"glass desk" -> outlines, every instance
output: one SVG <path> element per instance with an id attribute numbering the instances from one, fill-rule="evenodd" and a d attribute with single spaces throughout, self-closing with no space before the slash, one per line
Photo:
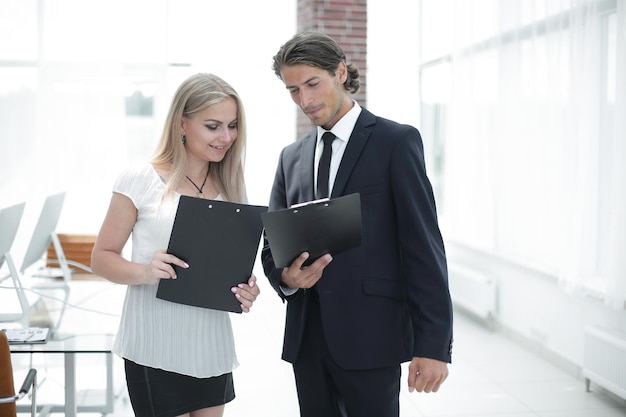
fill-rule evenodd
<path id="1" fill-rule="evenodd" d="M 76 417 L 77 413 L 85 412 L 107 414 L 113 412 L 115 397 L 114 393 L 113 362 L 112 349 L 119 317 L 107 315 L 106 311 L 120 312 L 125 287 L 106 282 L 89 281 L 91 282 L 71 282 L 69 292 L 69 299 L 50 298 L 46 302 L 48 309 L 52 314 L 63 317 L 57 329 L 51 329 L 47 343 L 23 344 L 10 344 L 10 350 L 13 355 L 30 354 L 62 355 L 64 379 L 64 403 L 56 403 L 57 399 L 51 404 L 37 404 L 39 415 L 46 415 L 50 413 L 63 413 L 67 417 Z M 104 395 L 79 401 L 77 385 L 77 359 L 78 355 L 103 355 L 106 363 L 106 385 Z M 30 405 L 18 405 L 18 412 L 28 412 Z M 47 388 L 42 384 L 38 393 Z M 56 323 L 55 317 L 51 317 L 51 322 Z"/>
<path id="2" fill-rule="evenodd" d="M 114 335 L 66 335 L 59 333 L 46 343 L 38 344 L 28 344 L 10 345 L 11 354 L 30 353 L 62 354 L 64 358 L 65 404 L 57 404 L 37 405 L 38 412 L 42 415 L 58 412 L 63 412 L 66 417 L 75 417 L 78 412 L 96 412 L 104 414 L 112 413 L 114 404 L 113 371 L 113 360 L 111 350 L 113 345 Z M 103 404 L 77 404 L 76 369 L 76 354 L 102 354 L 106 356 L 106 386 Z M 31 405 L 20 405 L 17 412 L 28 412 Z"/>

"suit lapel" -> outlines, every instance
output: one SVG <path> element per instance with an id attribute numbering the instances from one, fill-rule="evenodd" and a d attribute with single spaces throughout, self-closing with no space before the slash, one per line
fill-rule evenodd
<path id="1" fill-rule="evenodd" d="M 301 201 L 310 201 L 315 198 L 314 177 L 314 171 L 315 149 L 317 134 L 315 129 L 307 135 L 303 140 L 303 144 L 301 148 L 300 161 L 302 161 L 300 167 L 300 171 L 302 199 Z"/>
<path id="2" fill-rule="evenodd" d="M 352 172 L 371 134 L 371 125 L 375 124 L 375 116 L 364 108 L 363 108 L 348 142 L 338 170 L 331 194 L 331 199 L 342 195 Z"/>

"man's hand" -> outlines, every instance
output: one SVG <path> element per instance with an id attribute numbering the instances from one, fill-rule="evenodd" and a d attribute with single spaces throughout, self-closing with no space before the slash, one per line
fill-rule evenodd
<path id="1" fill-rule="evenodd" d="M 332 256 L 330 254 L 326 254 L 315 260 L 312 264 L 307 267 L 302 266 L 309 257 L 309 252 L 303 252 L 299 257 L 295 259 L 289 267 L 285 267 L 281 274 L 281 280 L 288 288 L 310 288 L 314 286 L 321 277 L 324 269 L 332 260 Z"/>
<path id="2" fill-rule="evenodd" d="M 414 357 L 409 364 L 408 377 L 408 382 L 409 392 L 413 392 L 415 390 L 428 393 L 433 392 L 437 392 L 442 383 L 444 382 L 448 375 L 448 370 L 447 363 L 438 360 L 427 358 Z"/>

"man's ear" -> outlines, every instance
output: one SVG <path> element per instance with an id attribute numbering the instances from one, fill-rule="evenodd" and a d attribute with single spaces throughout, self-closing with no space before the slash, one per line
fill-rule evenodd
<path id="1" fill-rule="evenodd" d="M 337 68 L 336 73 L 336 75 L 341 84 L 345 83 L 347 79 L 348 70 L 347 69 L 347 65 L 345 61 L 340 61 Z"/>

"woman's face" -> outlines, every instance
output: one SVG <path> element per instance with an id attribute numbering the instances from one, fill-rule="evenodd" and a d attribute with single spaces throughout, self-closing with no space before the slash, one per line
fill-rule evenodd
<path id="1" fill-rule="evenodd" d="M 238 135 L 238 110 L 236 102 L 231 96 L 220 103 L 212 106 L 196 114 L 189 118 L 183 117 L 182 124 L 182 128 L 186 138 L 185 148 L 190 159 L 196 159 L 208 162 L 220 162 L 236 140 Z"/>

